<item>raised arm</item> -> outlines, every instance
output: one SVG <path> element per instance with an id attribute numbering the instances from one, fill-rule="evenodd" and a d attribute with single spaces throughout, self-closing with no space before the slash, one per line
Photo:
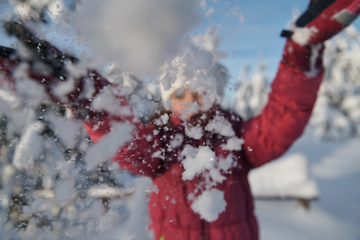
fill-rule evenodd
<path id="1" fill-rule="evenodd" d="M 307 11 L 298 19 L 292 31 L 284 31 L 282 36 L 288 37 L 284 50 L 282 60 L 279 67 L 278 72 L 272 84 L 270 93 L 268 103 L 260 115 L 244 123 L 241 130 L 245 142 L 243 148 L 248 159 L 253 167 L 257 167 L 274 159 L 282 155 L 303 132 L 311 115 L 324 72 L 322 65 L 323 42 L 351 23 L 359 14 L 360 4 L 360 0 L 338 0 L 320 1 L 312 0 Z"/>

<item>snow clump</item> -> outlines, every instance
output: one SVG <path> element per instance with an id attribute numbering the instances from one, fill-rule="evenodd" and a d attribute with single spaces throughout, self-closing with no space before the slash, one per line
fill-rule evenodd
<path id="1" fill-rule="evenodd" d="M 185 126 L 185 132 L 188 137 L 196 139 L 200 139 L 203 135 L 203 129 L 199 126 L 189 126 L 187 123 Z"/>
<path id="2" fill-rule="evenodd" d="M 215 154 L 208 146 L 200 147 L 197 149 L 189 145 L 186 145 L 181 153 L 181 155 L 185 157 L 185 158 L 182 162 L 183 165 L 185 170 L 182 175 L 182 179 L 185 180 L 192 180 L 196 175 L 200 174 L 203 170 L 212 168 L 216 160 L 216 158 Z"/>
<path id="3" fill-rule="evenodd" d="M 217 189 L 212 189 L 205 191 L 192 203 L 191 208 L 196 213 L 200 214 L 201 218 L 204 219 L 209 222 L 216 221 L 214 220 L 218 219 L 220 213 L 224 212 L 226 208 L 226 202 L 224 198 L 224 192 L 221 191 Z"/>
<path id="4" fill-rule="evenodd" d="M 233 151 L 231 150 L 240 151 L 242 148 L 243 143 L 244 145 L 244 140 L 236 137 L 233 137 L 229 139 L 226 144 L 222 146 L 223 151 L 224 150 L 228 150 Z"/>
<path id="5" fill-rule="evenodd" d="M 113 89 L 109 87 L 105 88 L 104 88 L 102 92 L 95 97 L 92 103 L 92 108 L 97 111 L 103 111 L 103 110 L 109 113 L 120 116 L 125 115 L 130 115 L 132 114 L 131 109 L 129 105 L 121 105 L 121 100 Z"/>
<path id="6" fill-rule="evenodd" d="M 309 43 L 310 40 L 313 35 L 318 32 L 318 29 L 316 27 L 312 26 L 311 28 L 303 27 L 305 28 L 296 28 L 293 30 L 293 34 L 291 38 L 291 39 L 297 43 L 302 46 L 304 46 Z"/>
<path id="7" fill-rule="evenodd" d="M 133 138 L 131 133 L 134 127 L 131 123 L 115 123 L 111 128 L 111 132 L 105 136 L 89 149 L 85 158 L 85 160 L 87 163 L 87 168 L 88 170 L 92 169 L 98 165 L 109 160 L 113 156 L 114 156 L 118 149 L 126 143 L 132 140 Z"/>
<path id="8" fill-rule="evenodd" d="M 209 122 L 205 128 L 205 130 L 210 131 L 221 134 L 223 136 L 234 136 L 235 134 L 235 133 L 232 128 L 231 123 L 223 117 L 219 116 L 217 116 Z"/>

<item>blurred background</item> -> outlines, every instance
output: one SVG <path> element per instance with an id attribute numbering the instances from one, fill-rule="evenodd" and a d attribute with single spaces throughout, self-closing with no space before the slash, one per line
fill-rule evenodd
<path id="1" fill-rule="evenodd" d="M 308 1 L 292 0 L 255 1 L 245 0 L 208 0 L 194 1 L 188 0 L 167 5 L 161 0 L 147 2 L 140 0 L 127 3 L 108 0 L 99 2 L 71 0 L 0 0 L 0 16 L 2 23 L 15 20 L 24 24 L 41 38 L 45 39 L 59 49 L 80 59 L 87 66 L 95 67 L 111 81 L 126 89 L 129 100 L 139 117 L 145 122 L 149 115 L 161 106 L 161 97 L 156 82 L 158 68 L 167 60 L 172 58 L 190 41 L 213 54 L 214 62 L 211 72 L 215 77 L 225 79 L 223 107 L 235 111 L 245 119 L 256 116 L 266 104 L 271 82 L 275 76 L 285 42 L 280 36 L 281 30 L 290 28 L 292 21 L 306 9 Z M 9 93 L 4 85 L 0 91 L 0 143 L 0 239 L 113 239 L 152 239 L 147 232 L 146 191 L 151 184 L 148 180 L 133 176 L 121 170 L 114 163 L 104 162 L 91 171 L 87 170 L 84 155 L 92 145 L 80 123 L 69 119 L 69 110 L 65 106 L 37 100 L 38 95 L 33 86 L 24 85 L 20 96 Z M 360 19 L 326 44 L 325 63 L 326 73 L 312 117 L 303 137 L 297 141 L 284 157 L 262 168 L 251 172 L 249 179 L 256 199 L 256 212 L 260 221 L 261 238 L 266 240 L 279 239 L 360 239 L 360 189 L 358 185 L 360 180 L 360 46 Z M 20 49 L 19 41 L 0 28 L 0 46 Z M 155 16 L 160 13 L 166 15 L 167 23 L 163 25 Z M 119 53 L 126 53 L 127 58 L 115 59 Z M 94 46 L 86 39 L 94 39 Z"/>

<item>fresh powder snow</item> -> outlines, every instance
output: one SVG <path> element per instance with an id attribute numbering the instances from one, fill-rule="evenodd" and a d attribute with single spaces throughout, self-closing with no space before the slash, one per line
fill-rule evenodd
<path id="1" fill-rule="evenodd" d="M 85 161 L 87 162 L 87 169 L 89 170 L 95 168 L 97 165 L 107 161 L 117 152 L 119 148 L 123 146 L 126 143 L 132 140 L 133 138 L 132 134 L 133 126 L 131 123 L 115 123 L 111 128 L 111 132 L 105 136 L 89 149 L 85 157 Z"/>

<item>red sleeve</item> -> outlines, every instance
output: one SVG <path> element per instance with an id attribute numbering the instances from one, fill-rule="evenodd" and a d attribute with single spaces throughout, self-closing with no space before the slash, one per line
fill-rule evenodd
<path id="1" fill-rule="evenodd" d="M 272 90 L 269 96 L 268 103 L 260 115 L 244 123 L 241 128 L 243 135 L 244 143 L 243 148 L 248 159 L 253 167 L 257 167 L 274 159 L 283 154 L 302 133 L 310 117 L 317 95 L 318 90 L 323 76 L 323 68 L 316 76 L 310 77 L 297 68 L 288 65 L 282 62 L 279 67 L 277 75 L 272 85 Z"/>

